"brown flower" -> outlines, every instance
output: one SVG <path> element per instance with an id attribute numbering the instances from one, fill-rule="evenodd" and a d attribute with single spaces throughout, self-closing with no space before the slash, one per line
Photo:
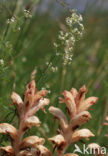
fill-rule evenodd
<path id="1" fill-rule="evenodd" d="M 24 99 L 24 103 L 21 98 L 17 93 L 13 92 L 12 91 L 11 98 L 13 103 L 17 108 L 19 116 L 20 122 L 19 128 L 18 130 L 14 127 L 11 125 L 7 123 L 1 123 L 0 126 L 0 133 L 5 134 L 9 134 L 11 138 L 11 145 L 13 146 L 2 147 L 1 150 L 5 152 L 8 155 L 19 156 L 17 155 L 24 156 L 29 156 L 33 154 L 34 152 L 33 148 L 35 148 L 36 149 L 35 154 L 36 155 L 37 150 L 41 152 L 39 153 L 46 153 L 49 151 L 43 145 L 45 141 L 43 138 L 40 138 L 36 136 L 30 136 L 23 139 L 23 134 L 24 136 L 25 131 L 33 126 L 40 126 L 41 123 L 38 117 L 35 116 L 35 113 L 41 109 L 43 110 L 45 106 L 49 104 L 49 99 L 45 98 L 46 94 L 47 94 L 47 90 L 42 90 L 38 92 L 36 86 L 35 82 L 33 79 L 26 87 L 26 89 Z M 29 147 L 31 148 L 29 152 L 27 149 Z M 40 150 L 40 147 L 42 147 L 43 151 Z M 39 156 L 41 156 L 40 154 Z M 40 145 L 42 146 L 39 146 Z M 22 150 L 24 151 L 21 151 Z"/>
<path id="2" fill-rule="evenodd" d="M 78 127 L 86 122 L 88 122 L 91 118 L 91 116 L 89 112 L 88 111 L 89 107 L 90 107 L 94 104 L 95 104 L 98 98 L 96 97 L 90 97 L 86 99 L 85 100 L 85 95 L 87 91 L 86 87 L 84 85 L 83 87 L 78 90 L 80 91 L 78 91 L 74 88 L 71 89 L 71 91 L 66 91 L 66 90 L 61 94 L 65 97 L 63 98 L 59 98 L 60 102 L 61 103 L 65 103 L 67 108 L 70 119 L 69 123 L 68 120 L 66 116 L 62 110 L 58 108 L 54 107 L 51 106 L 49 109 L 50 113 L 52 113 L 60 122 L 60 128 L 61 126 L 60 134 L 56 136 L 49 139 L 50 140 L 54 143 L 55 143 L 58 148 L 58 156 L 62 156 L 64 153 L 67 147 L 72 143 L 78 141 L 83 138 L 88 139 L 89 137 L 93 137 L 94 135 L 91 131 L 87 129 L 77 130 Z"/>

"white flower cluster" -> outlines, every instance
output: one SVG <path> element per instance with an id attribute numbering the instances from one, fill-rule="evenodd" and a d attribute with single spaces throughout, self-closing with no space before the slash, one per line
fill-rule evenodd
<path id="1" fill-rule="evenodd" d="M 60 31 L 58 37 L 58 42 L 53 44 L 55 45 L 54 46 L 57 50 L 57 56 L 61 53 L 63 57 L 63 61 L 64 59 L 63 63 L 64 65 L 69 64 L 70 64 L 72 60 L 72 56 L 73 56 L 72 54 L 73 48 L 75 44 L 75 40 L 76 41 L 82 37 L 84 29 L 84 27 L 82 23 L 80 23 L 84 20 L 83 19 L 81 15 L 77 15 L 75 11 L 74 11 L 71 16 L 66 18 L 66 20 L 67 30 L 65 31 Z M 64 53 L 59 52 L 60 47 L 64 48 Z"/>
<path id="2" fill-rule="evenodd" d="M 18 19 L 13 16 L 14 17 L 12 17 L 9 19 L 7 19 L 7 24 L 10 24 L 13 28 L 14 29 L 20 31 L 21 27 L 20 29 L 20 25 L 18 25 Z"/>
<path id="3" fill-rule="evenodd" d="M 15 18 L 15 17 L 10 18 L 12 19 L 7 19 L 7 23 L 10 24 L 10 23 L 14 23 L 16 19 Z"/>
<path id="4" fill-rule="evenodd" d="M 73 54 L 72 55 L 70 51 L 65 51 L 63 58 L 64 62 L 62 63 L 65 64 L 63 65 L 70 64 L 72 60 Z"/>
<path id="5" fill-rule="evenodd" d="M 28 18 L 32 18 L 32 13 L 31 15 L 30 11 L 25 9 L 24 12 L 25 17 Z"/>
<path id="6" fill-rule="evenodd" d="M 52 72 L 56 72 L 58 69 L 58 67 L 56 66 L 54 67 L 53 65 L 51 68 Z"/>
<path id="7" fill-rule="evenodd" d="M 76 12 L 73 12 L 71 16 L 72 17 L 67 17 L 66 19 L 66 23 L 69 28 L 71 29 L 71 33 L 75 36 L 79 38 L 82 37 L 84 29 L 84 27 L 82 23 L 83 19 L 81 15 L 77 15 Z"/>
<path id="8" fill-rule="evenodd" d="M 57 72 L 58 68 L 57 66 L 53 66 L 52 62 L 48 63 L 50 62 L 46 62 L 46 66 L 47 64 L 52 72 Z"/>

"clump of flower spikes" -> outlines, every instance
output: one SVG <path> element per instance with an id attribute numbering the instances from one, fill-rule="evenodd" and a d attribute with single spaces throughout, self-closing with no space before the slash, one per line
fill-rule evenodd
<path id="1" fill-rule="evenodd" d="M 74 88 L 70 89 L 72 90 L 70 91 L 65 90 L 63 93 L 64 99 L 63 98 L 59 98 L 60 102 L 62 103 L 66 103 L 66 108 L 67 108 L 70 119 L 69 123 L 68 120 L 66 116 L 61 109 L 52 106 L 49 108 L 50 114 L 51 112 L 54 116 L 54 117 L 58 119 L 60 123 L 60 128 L 62 129 L 58 130 L 58 132 L 59 134 L 49 139 L 51 141 L 55 144 L 56 144 L 57 152 L 57 156 L 72 156 L 72 155 L 74 156 L 74 154 L 65 154 L 65 152 L 69 145 L 78 141 L 83 138 L 88 139 L 89 137 L 93 137 L 94 135 L 90 130 L 86 129 L 82 129 L 78 130 L 79 126 L 87 122 L 91 117 L 90 113 L 88 111 L 89 107 L 90 107 L 94 104 L 95 104 L 98 98 L 96 97 L 90 97 L 86 99 L 85 100 L 85 95 L 87 91 L 86 87 L 84 86 L 78 91 Z"/>
<path id="2" fill-rule="evenodd" d="M 32 15 L 30 11 L 25 9 L 24 12 L 25 17 L 28 18 L 32 18 Z"/>
<path id="3" fill-rule="evenodd" d="M 13 92 L 12 91 L 11 98 L 13 103 L 16 107 L 18 112 L 18 115 L 20 123 L 19 125 L 19 129 L 16 129 L 13 125 L 6 123 L 1 123 L 0 126 L 0 133 L 5 134 L 9 134 L 11 139 L 11 146 L 1 147 L 0 149 L 2 154 L 6 156 L 36 156 L 50 156 L 51 154 L 49 150 L 43 145 L 45 141 L 44 138 L 40 138 L 37 136 L 31 136 L 24 138 L 23 137 L 23 136 L 27 129 L 29 129 L 33 126 L 40 126 L 41 123 L 38 117 L 37 118 L 34 114 L 41 109 L 45 110 L 44 109 L 44 105 L 45 106 L 49 104 L 49 99 L 45 98 L 46 94 L 47 94 L 47 90 L 45 90 L 37 91 L 36 85 L 34 80 L 33 80 L 26 86 L 26 90 L 24 96 L 24 100 L 23 102 L 21 98 L 17 93 Z M 29 147 L 33 147 L 31 148 L 29 148 Z"/>
<path id="4" fill-rule="evenodd" d="M 45 141 L 44 138 L 40 138 L 37 136 L 31 136 L 24 138 L 23 137 L 23 136 L 27 129 L 29 129 L 33 126 L 40 126 L 41 122 L 40 122 L 39 118 L 34 115 L 38 110 L 43 109 L 44 111 L 44 106 L 48 105 L 49 103 L 49 99 L 45 98 L 46 94 L 47 94 L 47 90 L 42 90 L 38 92 L 36 86 L 35 81 L 33 80 L 35 71 L 32 74 L 32 79 L 30 83 L 26 86 L 26 90 L 24 96 L 24 103 L 21 98 L 17 93 L 13 92 L 12 92 L 11 96 L 13 104 L 15 105 L 18 111 L 19 119 L 20 120 L 19 129 L 17 129 L 13 126 L 11 124 L 5 123 L 1 123 L 0 126 L 0 133 L 5 134 L 9 134 L 11 138 L 11 146 L 1 147 L 0 149 L 2 153 L 3 151 L 3 155 L 8 156 L 51 156 L 54 154 L 43 145 Z M 79 130 L 77 128 L 81 125 L 88 121 L 91 117 L 90 113 L 87 111 L 89 107 L 96 103 L 97 99 L 96 97 L 90 97 L 86 99 L 85 98 L 86 91 L 87 91 L 85 86 L 84 86 L 78 91 L 74 88 L 71 89 L 71 91 L 66 91 L 66 89 L 63 93 L 64 99 L 63 98 L 59 98 L 60 102 L 62 103 L 66 103 L 66 105 L 70 119 L 70 124 L 68 121 L 65 114 L 63 113 L 61 109 L 51 106 L 49 109 L 50 113 L 52 113 L 55 117 L 59 119 L 61 128 L 61 130 L 58 130 L 59 134 L 55 137 L 49 138 L 49 140 L 56 144 L 57 152 L 57 156 L 78 156 L 75 154 L 69 153 L 65 154 L 65 152 L 68 146 L 73 143 L 81 139 L 81 138 L 85 138 L 87 139 L 92 136 L 94 136 L 94 135 L 91 131 L 87 129 L 83 129 Z"/>
<path id="5" fill-rule="evenodd" d="M 67 26 L 65 30 L 62 30 L 59 32 L 58 39 L 57 43 L 54 43 L 54 45 L 56 49 L 56 55 L 62 55 L 63 57 L 63 63 L 64 65 L 69 64 L 70 64 L 72 60 L 72 56 L 73 56 L 72 54 L 73 48 L 75 44 L 75 42 L 81 38 L 83 34 L 84 28 L 83 24 L 82 23 L 83 19 L 81 15 L 77 15 L 76 11 L 72 11 L 72 12 L 71 16 L 66 18 L 66 24 Z M 64 52 L 63 50 L 64 48 Z"/>

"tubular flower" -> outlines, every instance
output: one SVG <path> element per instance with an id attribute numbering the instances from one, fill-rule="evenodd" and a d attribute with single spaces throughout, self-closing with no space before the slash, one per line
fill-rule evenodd
<path id="1" fill-rule="evenodd" d="M 86 87 L 84 86 L 82 86 L 78 91 L 74 88 L 70 89 L 72 90 L 70 91 L 65 90 L 62 94 L 64 97 L 65 98 L 59 98 L 60 102 L 61 103 L 65 103 L 67 108 L 70 119 L 70 121 L 69 121 L 64 113 L 61 109 L 51 106 L 49 109 L 50 113 L 51 113 L 59 120 L 61 129 L 59 132 L 60 134 L 55 136 L 55 137 L 50 138 L 49 140 L 56 144 L 56 145 L 58 152 L 58 156 L 62 156 L 69 145 L 73 143 L 78 141 L 83 138 L 88 139 L 89 137 L 93 137 L 94 135 L 91 131 L 87 129 L 83 129 L 79 130 L 77 128 L 81 125 L 87 122 L 91 119 L 91 116 L 88 110 L 93 104 L 95 104 L 98 99 L 97 97 L 90 97 L 86 99 L 85 100 L 85 95 L 87 91 Z M 75 155 L 73 154 L 65 154 L 68 155 Z"/>
<path id="2" fill-rule="evenodd" d="M 44 156 L 47 152 L 49 155 L 49 156 L 51 155 L 50 151 L 43 145 L 45 141 L 43 138 L 40 138 L 36 136 L 30 136 L 23 139 L 23 136 L 26 130 L 31 128 L 32 126 L 36 126 L 36 127 L 40 126 L 41 123 L 38 117 L 35 116 L 35 113 L 41 109 L 44 109 L 45 106 L 49 104 L 49 99 L 45 98 L 46 94 L 47 94 L 47 90 L 42 90 L 38 92 L 37 93 L 36 85 L 34 80 L 32 80 L 26 87 L 25 93 L 24 96 L 24 102 L 18 94 L 14 92 L 12 92 L 11 97 L 13 105 L 15 105 L 17 109 L 20 122 L 19 129 L 17 129 L 13 126 L 7 123 L 1 123 L 0 126 L 0 133 L 5 134 L 9 134 L 11 139 L 11 146 L 2 147 L 1 146 L 0 151 L 7 156 L 20 156 L 29 155 Z M 29 147 L 29 152 L 28 150 Z M 36 150 L 33 150 L 34 149 Z"/>

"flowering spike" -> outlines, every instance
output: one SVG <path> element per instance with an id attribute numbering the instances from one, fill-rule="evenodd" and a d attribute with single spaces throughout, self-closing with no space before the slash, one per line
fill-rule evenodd
<path id="1" fill-rule="evenodd" d="M 6 156 L 15 156 L 28 156 L 33 155 L 35 156 L 38 149 L 37 150 L 37 145 L 41 144 L 43 145 L 45 141 L 43 138 L 40 138 L 36 136 L 31 136 L 24 139 L 23 138 L 25 131 L 33 126 L 40 126 L 41 123 L 39 119 L 35 115 L 35 113 L 41 109 L 44 109 L 45 106 L 49 104 L 49 99 L 45 98 L 46 94 L 47 94 L 47 90 L 42 90 L 38 92 L 37 91 L 36 85 L 32 74 L 32 80 L 26 87 L 25 93 L 24 96 L 24 103 L 18 94 L 14 92 L 12 92 L 11 97 L 13 103 L 17 108 L 19 116 L 20 124 L 18 130 L 14 127 L 11 125 L 7 123 L 1 123 L 0 126 L 0 133 L 5 134 L 9 134 L 11 138 L 11 147 L 3 147 L 1 148 L 2 152 L 4 150 L 7 155 Z M 48 152 L 46 148 L 43 146 L 42 145 L 44 153 L 45 151 Z M 30 145 L 31 147 L 30 151 L 27 151 L 27 149 Z M 11 154 L 7 151 L 12 151 Z M 23 149 L 24 149 L 24 151 L 20 151 Z M 32 149 L 36 148 L 35 149 L 35 150 Z"/>
<path id="2" fill-rule="evenodd" d="M 85 99 L 85 95 L 87 91 L 85 84 L 84 86 L 79 89 L 79 91 L 78 91 L 74 88 L 71 89 L 71 91 L 67 91 L 65 90 L 62 95 L 64 96 L 64 100 L 63 98 L 59 98 L 59 99 L 61 103 L 65 103 L 68 110 L 69 116 L 70 118 L 70 122 L 69 122 L 64 114 L 60 109 L 52 107 L 49 108 L 50 114 L 51 112 L 54 116 L 58 118 L 60 122 L 60 126 L 61 128 L 59 132 L 59 135 L 56 136 L 49 139 L 54 143 L 55 143 L 58 148 L 58 152 L 57 156 L 62 156 L 65 152 L 68 146 L 73 143 L 80 140 L 82 138 L 88 139 L 89 137 L 93 137 L 94 135 L 90 130 L 86 129 L 76 130 L 80 127 L 79 126 L 87 122 L 91 119 L 91 115 L 90 114 L 87 110 L 88 110 L 90 106 L 92 106 L 93 103 L 96 103 L 97 99 L 96 97 L 92 97 Z M 72 153 L 71 155 L 73 155 Z"/>

